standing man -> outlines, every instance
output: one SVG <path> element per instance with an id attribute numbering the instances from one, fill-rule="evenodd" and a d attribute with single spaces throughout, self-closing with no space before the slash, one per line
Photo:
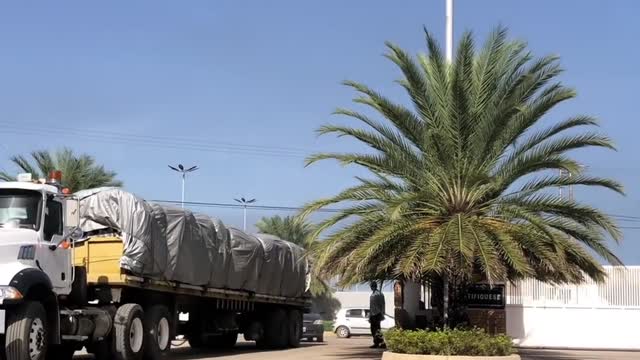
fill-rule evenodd
<path id="1" fill-rule="evenodd" d="M 381 323 L 384 319 L 385 309 L 385 300 L 384 296 L 378 288 L 377 282 L 373 281 L 370 285 L 372 292 L 370 296 L 370 307 L 369 318 L 371 333 L 373 337 L 373 344 L 371 348 L 385 347 L 384 340 L 381 330 Z"/>

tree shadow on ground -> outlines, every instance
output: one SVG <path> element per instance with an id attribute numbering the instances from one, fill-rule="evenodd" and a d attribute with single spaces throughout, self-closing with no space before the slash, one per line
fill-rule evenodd
<path id="1" fill-rule="evenodd" d="M 286 350 L 271 350 L 259 348 L 252 343 L 243 343 L 238 345 L 232 349 L 228 350 L 197 350 L 186 347 L 172 349 L 170 358 L 177 360 L 196 360 L 206 358 L 215 358 L 229 356 L 233 355 L 269 353 L 283 351 L 288 351 Z M 326 346 L 326 343 L 301 343 L 300 348 L 319 347 Z"/>
<path id="2" fill-rule="evenodd" d="M 336 360 L 349 360 L 364 359 L 377 360 L 381 359 L 383 354 L 384 350 L 380 349 L 371 349 L 367 346 L 363 346 L 359 347 L 354 347 L 346 349 L 336 348 L 335 351 L 328 354 L 325 356 L 329 359 Z"/>

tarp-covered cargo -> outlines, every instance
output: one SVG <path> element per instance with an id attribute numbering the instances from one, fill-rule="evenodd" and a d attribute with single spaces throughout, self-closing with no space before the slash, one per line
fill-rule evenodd
<path id="1" fill-rule="evenodd" d="M 80 199 L 81 228 L 86 233 L 108 230 L 117 232 L 125 245 L 119 266 L 135 275 L 195 285 L 247 291 L 268 295 L 292 297 L 298 297 L 304 294 L 308 269 L 303 250 L 298 246 L 270 235 L 253 236 L 233 228 L 228 228 L 218 219 L 187 210 L 150 203 L 130 193 L 114 188 L 102 188 L 82 191 L 76 194 Z"/>

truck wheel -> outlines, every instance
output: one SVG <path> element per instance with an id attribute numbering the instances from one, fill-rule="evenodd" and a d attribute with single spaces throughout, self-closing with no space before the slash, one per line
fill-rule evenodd
<path id="1" fill-rule="evenodd" d="M 145 334 L 143 322 L 144 312 L 140 306 L 136 304 L 126 304 L 121 306 L 117 310 L 116 315 L 114 320 L 113 337 L 114 358 L 118 360 L 140 360 L 144 352 L 144 342 Z"/>
<path id="2" fill-rule="evenodd" d="M 145 337 L 144 342 L 144 359 L 149 360 L 155 360 L 160 359 L 170 350 L 171 342 L 171 336 L 170 315 L 167 307 L 160 305 L 154 305 L 145 313 L 144 320 Z"/>
<path id="3" fill-rule="evenodd" d="M 299 310 L 290 310 L 288 316 L 288 328 L 289 332 L 288 345 L 295 348 L 300 346 L 300 343 L 302 335 L 302 321 L 303 323 L 302 315 Z"/>
<path id="4" fill-rule="evenodd" d="M 44 360 L 47 350 L 47 328 L 46 313 L 42 304 L 38 302 L 28 301 L 15 309 L 15 311 L 8 312 L 9 316 L 7 326 L 5 338 L 5 351 L 7 360 Z"/>
<path id="5" fill-rule="evenodd" d="M 287 347 L 289 340 L 289 328 L 287 318 L 287 314 L 285 310 L 281 308 L 277 308 L 267 313 L 266 318 L 264 338 L 265 336 L 265 346 L 272 348 L 283 348 Z"/>

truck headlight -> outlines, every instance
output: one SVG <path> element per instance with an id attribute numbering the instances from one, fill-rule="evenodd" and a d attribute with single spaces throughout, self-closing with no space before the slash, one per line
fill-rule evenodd
<path id="1" fill-rule="evenodd" d="M 324 324 L 323 320 L 316 320 L 312 323 L 315 325 L 322 325 Z"/>
<path id="2" fill-rule="evenodd" d="M 18 290 L 13 287 L 9 286 L 0 286 L 0 302 L 3 300 L 18 300 L 23 298 L 23 295 Z"/>

